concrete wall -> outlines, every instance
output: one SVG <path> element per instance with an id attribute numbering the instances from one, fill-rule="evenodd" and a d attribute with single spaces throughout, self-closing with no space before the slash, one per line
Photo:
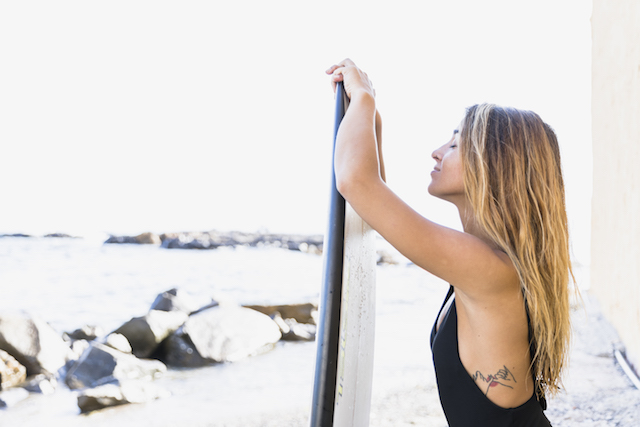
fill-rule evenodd
<path id="1" fill-rule="evenodd" d="M 634 365 L 636 372 L 640 372 L 640 0 L 593 0 L 592 30 L 592 114 L 593 156 L 593 181 L 591 263 L 591 289 L 598 299 L 606 316 L 618 331 L 627 351 L 628 360 Z"/>

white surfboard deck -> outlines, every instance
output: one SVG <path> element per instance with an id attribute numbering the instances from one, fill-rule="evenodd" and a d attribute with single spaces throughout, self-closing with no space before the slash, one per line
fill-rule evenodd
<path id="1" fill-rule="evenodd" d="M 375 233 L 371 227 L 363 221 L 348 203 L 346 203 L 345 220 L 344 255 L 340 331 L 336 392 L 333 427 L 365 427 L 369 425 L 373 371 L 375 323 L 375 306 L 376 260 Z"/>

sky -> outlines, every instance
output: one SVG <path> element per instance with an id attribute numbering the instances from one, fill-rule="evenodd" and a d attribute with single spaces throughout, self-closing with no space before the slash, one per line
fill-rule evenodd
<path id="1" fill-rule="evenodd" d="M 326 229 L 334 99 L 325 69 L 348 56 L 368 73 L 377 91 L 377 104 L 383 119 L 383 142 L 388 182 L 392 189 L 428 218 L 459 229 L 456 209 L 428 195 L 426 190 L 434 163 L 430 153 L 449 138 L 467 106 L 484 101 L 534 110 L 556 130 L 561 145 L 574 258 L 588 264 L 591 202 L 591 69 L 590 1 L 580 0 L 497 1 L 484 0 L 366 2 L 234 1 L 114 1 L 4 2 L 0 5 L 0 204 L 0 233 L 136 234 L 144 231 L 225 230 L 320 233 Z"/>

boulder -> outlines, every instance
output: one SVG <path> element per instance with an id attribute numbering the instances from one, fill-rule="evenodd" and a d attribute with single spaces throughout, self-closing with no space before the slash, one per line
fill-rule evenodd
<path id="1" fill-rule="evenodd" d="M 130 354 L 126 354 L 102 344 L 94 342 L 82 356 L 71 368 L 66 376 L 65 383 L 72 389 L 78 389 L 96 386 L 117 380 L 134 379 L 153 379 L 160 376 L 166 371 L 166 367 L 162 362 L 155 360 L 141 360 Z"/>
<path id="2" fill-rule="evenodd" d="M 7 352 L 0 349 L 0 390 L 6 390 L 6 389 L 17 385 L 26 380 L 26 368 Z"/>
<path id="3" fill-rule="evenodd" d="M 79 359 L 90 346 L 90 342 L 86 340 L 82 339 L 83 340 L 76 340 L 71 343 L 70 347 L 71 353 L 70 351 L 69 361 L 75 361 Z"/>
<path id="4" fill-rule="evenodd" d="M 263 246 L 267 246 L 292 250 L 316 254 L 322 254 L 323 236 L 319 235 L 308 236 L 304 235 L 274 234 L 261 234 L 255 240 L 254 245 L 259 247 Z"/>
<path id="5" fill-rule="evenodd" d="M 19 362 L 26 367 L 28 376 L 44 373 L 54 374 L 65 364 L 70 351 L 68 346 L 57 332 L 48 324 L 39 318 L 22 313 L 0 314 L 0 348 L 8 352 Z"/>
<path id="6" fill-rule="evenodd" d="M 153 233 L 149 232 L 145 232 L 134 237 L 136 243 L 141 244 L 150 244 L 159 245 L 161 244 L 161 240 L 159 236 Z"/>
<path id="7" fill-rule="evenodd" d="M 132 352 L 132 347 L 128 339 L 124 335 L 119 333 L 113 332 L 106 336 L 103 343 L 105 345 L 121 352 L 131 354 Z"/>
<path id="8" fill-rule="evenodd" d="M 116 236 L 112 235 L 103 243 L 106 244 L 135 244 L 139 243 L 136 240 L 135 236 Z"/>
<path id="9" fill-rule="evenodd" d="M 152 383 L 140 381 L 127 381 L 120 383 L 111 383 L 102 385 L 94 388 L 81 391 L 78 395 L 77 400 L 81 413 L 85 413 L 101 409 L 108 407 L 132 403 L 145 403 L 157 399 L 169 396 L 169 392 Z"/>
<path id="10" fill-rule="evenodd" d="M 280 329 L 269 317 L 256 311 L 237 306 L 228 306 L 224 305 L 207 309 L 190 316 L 186 323 L 165 341 L 164 349 L 166 360 L 169 365 L 187 367 L 203 366 L 205 364 L 234 361 L 270 350 L 281 337 Z"/>
<path id="11" fill-rule="evenodd" d="M 180 233 L 176 236 L 168 237 L 163 238 L 161 246 L 164 248 L 173 249 L 197 249 L 204 250 L 215 249 L 223 245 L 214 239 L 207 233 Z"/>
<path id="12" fill-rule="evenodd" d="M 261 305 L 246 305 L 245 307 L 258 311 L 271 317 L 278 313 L 285 319 L 294 319 L 299 323 L 315 324 L 315 314 L 318 309 L 317 305 L 312 303 L 302 303 L 300 304 L 276 305 L 275 306 Z"/>
<path id="13" fill-rule="evenodd" d="M 150 310 L 145 316 L 133 318 L 118 328 L 114 333 L 120 334 L 126 338 L 130 344 L 133 354 L 137 357 L 143 358 L 151 356 L 158 347 L 162 341 L 184 324 L 188 317 L 187 313 L 180 311 L 170 311 Z"/>
<path id="14" fill-rule="evenodd" d="M 175 333 L 169 336 L 162 344 L 157 354 L 158 358 L 173 367 L 193 368 L 200 367 L 215 363 L 216 362 L 203 358 L 198 352 L 190 338 L 189 335 L 183 333 L 182 329 L 178 329 Z"/>
<path id="15" fill-rule="evenodd" d="M 179 288 L 173 288 L 158 295 L 152 304 L 149 310 L 170 311 L 180 311 L 189 315 L 203 309 L 218 305 L 218 302 L 210 298 L 198 298 Z"/>
<path id="16" fill-rule="evenodd" d="M 377 250 L 376 255 L 376 264 L 379 265 L 395 265 L 399 264 L 399 263 L 393 255 L 387 251 L 383 250 Z"/>
<path id="17" fill-rule="evenodd" d="M 103 243 L 108 244 L 154 244 L 158 245 L 162 244 L 160 236 L 150 232 L 146 232 L 135 236 L 118 236 L 112 235 Z"/>
<path id="18" fill-rule="evenodd" d="M 63 333 L 63 337 L 72 340 L 84 340 L 91 341 L 96 339 L 105 335 L 105 331 L 99 326 L 93 325 L 86 325 L 81 328 L 77 329 L 72 332 L 67 332 Z"/>
<path id="19" fill-rule="evenodd" d="M 316 325 L 305 323 L 298 323 L 295 319 L 291 318 L 283 319 L 278 312 L 273 318 L 273 319 L 278 325 L 282 334 L 282 340 L 289 341 L 314 341 L 316 334 Z"/>
<path id="20" fill-rule="evenodd" d="M 48 394 L 52 394 L 55 390 L 57 386 L 57 382 L 56 378 L 50 375 L 43 374 L 39 374 L 32 377 L 27 378 L 26 382 L 20 384 L 20 387 L 32 393 Z"/>

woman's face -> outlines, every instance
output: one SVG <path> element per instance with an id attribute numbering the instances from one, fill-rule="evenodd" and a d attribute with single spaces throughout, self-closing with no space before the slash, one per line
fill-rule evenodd
<path id="1" fill-rule="evenodd" d="M 451 140 L 433 152 L 432 156 L 436 163 L 431 174 L 432 180 L 428 188 L 429 193 L 432 195 L 455 204 L 464 199 L 464 184 L 462 162 L 460 152 L 460 130 L 460 126 L 455 130 Z"/>

